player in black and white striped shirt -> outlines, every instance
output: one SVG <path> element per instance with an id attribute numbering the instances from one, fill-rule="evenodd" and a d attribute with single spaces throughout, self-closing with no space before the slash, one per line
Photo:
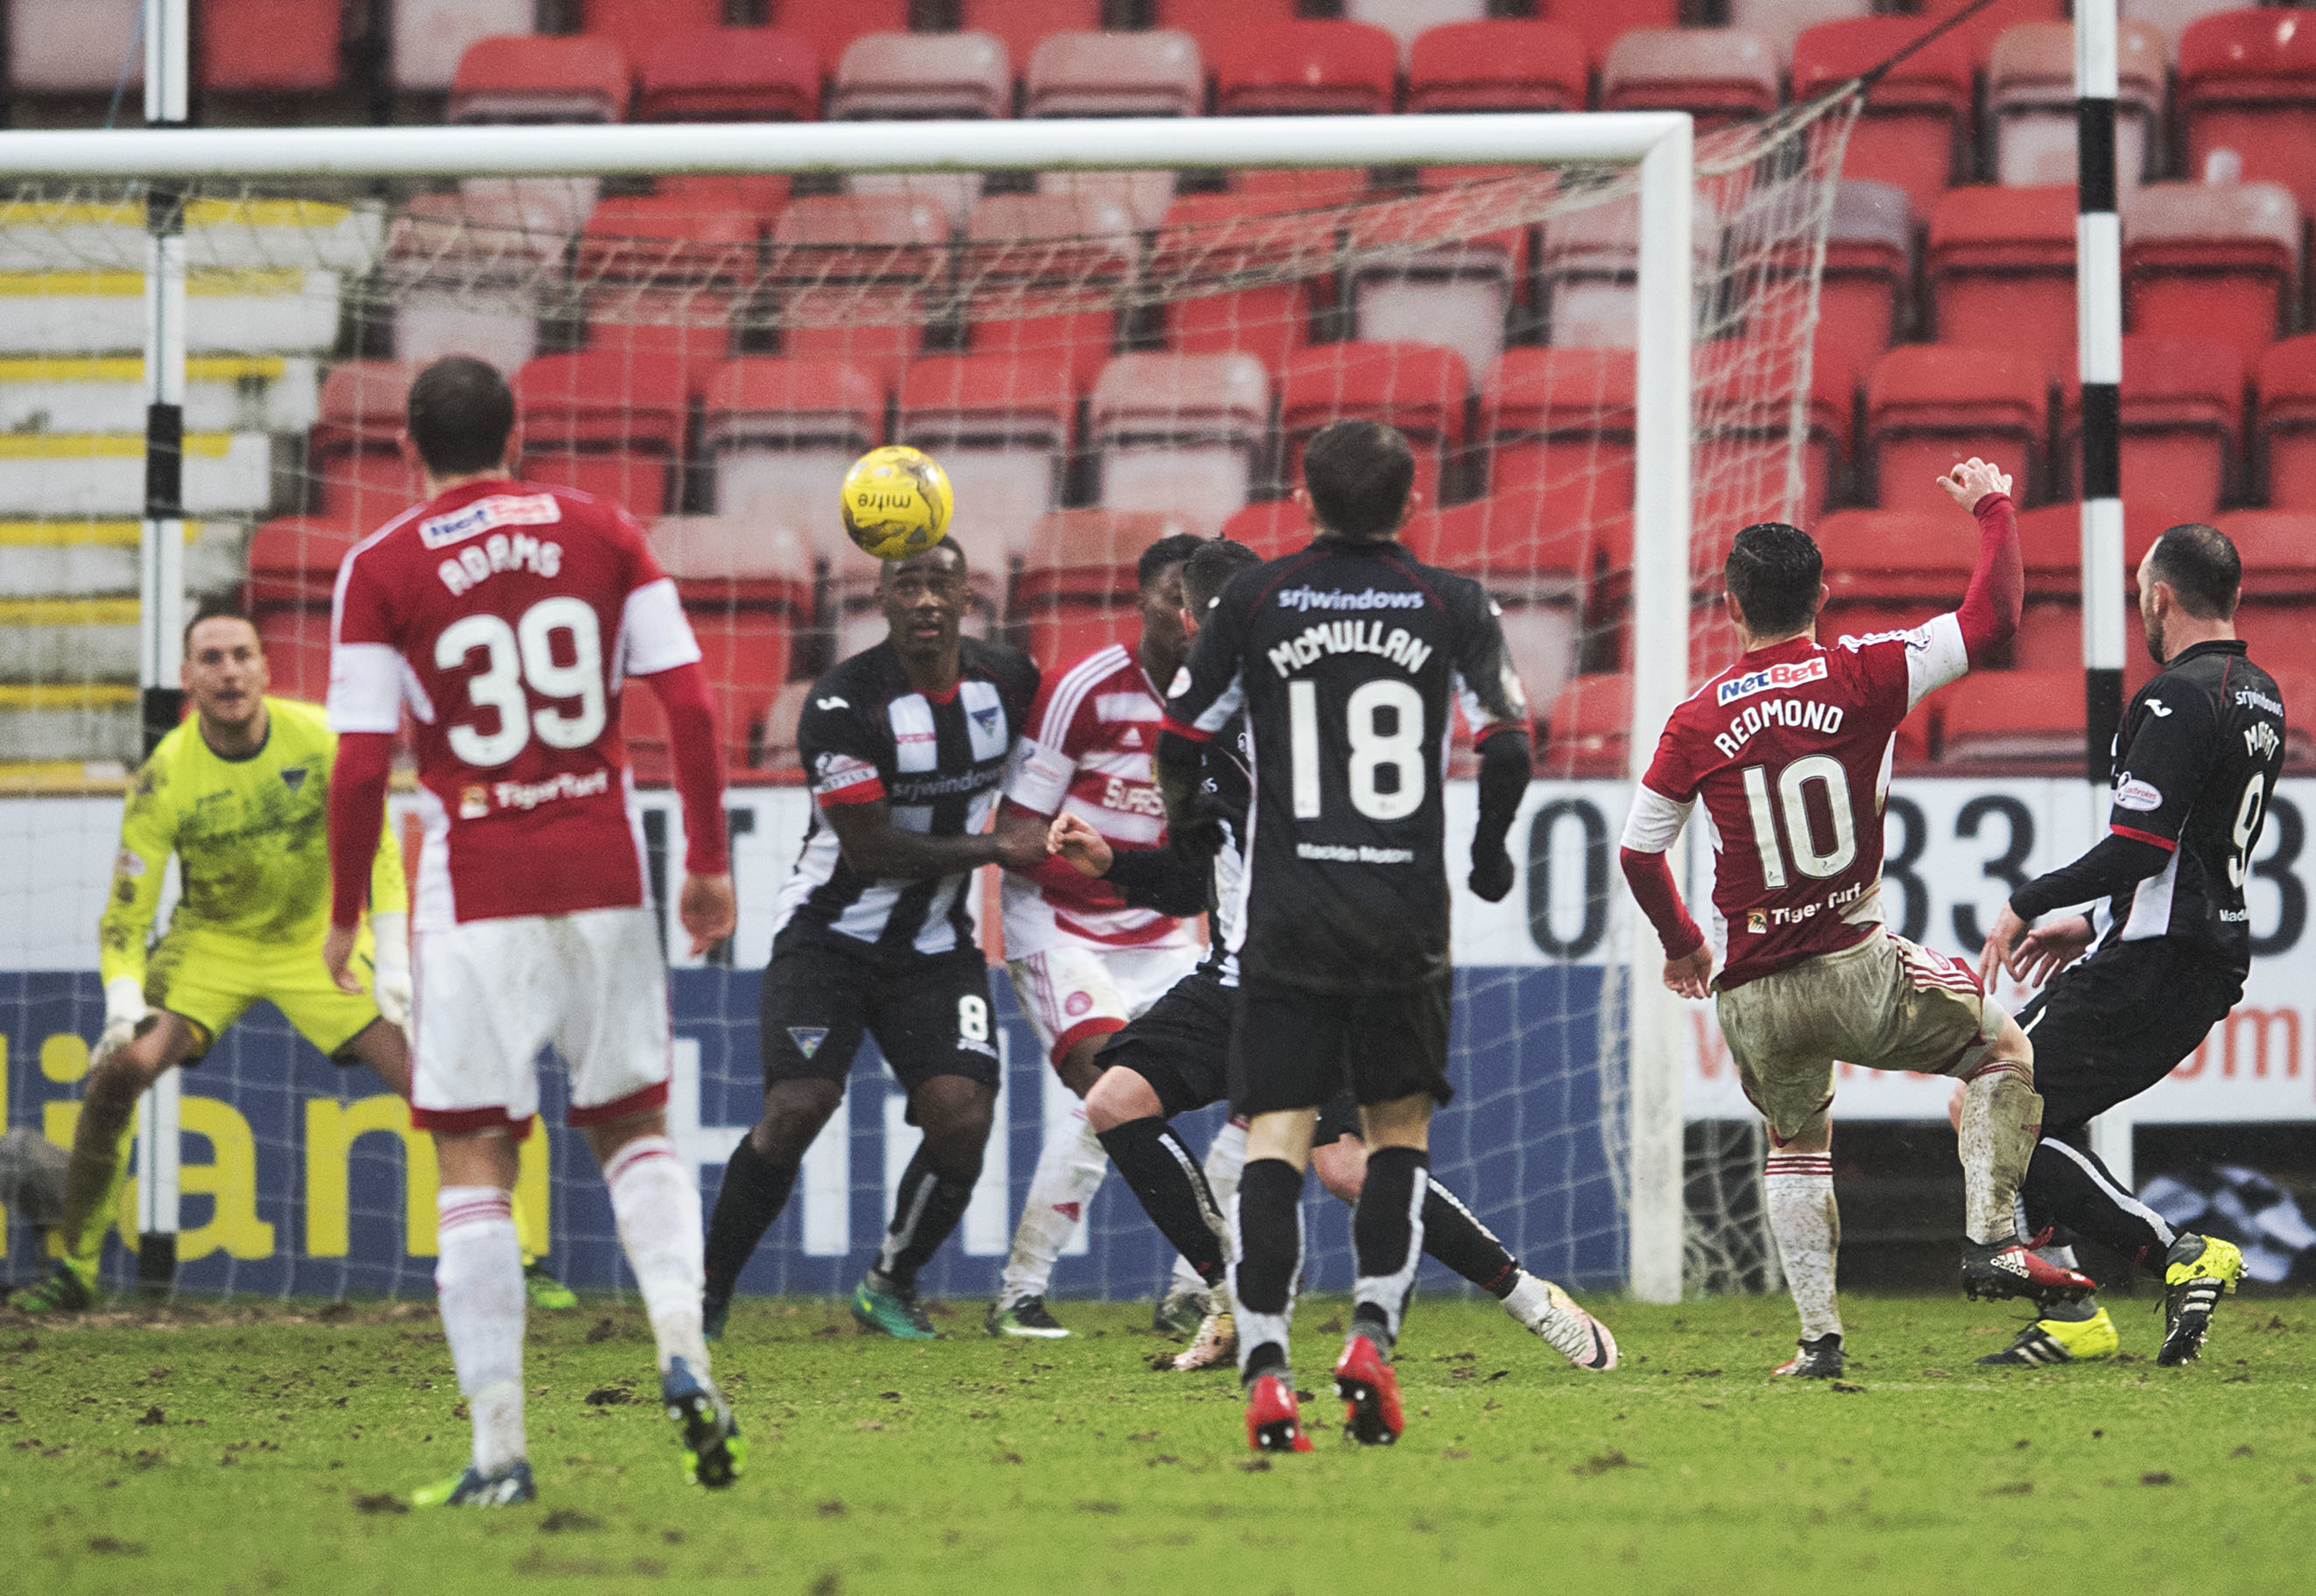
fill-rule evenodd
<path id="1" fill-rule="evenodd" d="M 839 1107 L 858 1046 L 871 1032 L 909 1098 L 908 1119 L 925 1134 L 896 1190 L 895 1210 L 877 1261 L 853 1295 L 854 1314 L 867 1327 L 913 1339 L 935 1333 L 915 1300 L 915 1275 L 960 1220 L 978 1178 L 1000 1073 L 984 957 L 974 941 L 967 896 L 980 865 L 1027 868 L 1046 858 L 1042 820 L 988 832 L 1011 755 L 1039 684 L 1038 668 L 1022 654 L 960 636 L 969 596 L 964 552 L 947 539 L 923 555 L 883 567 L 878 590 L 889 627 L 888 640 L 842 661 L 815 683 L 799 725 L 799 753 L 816 805 L 800 858 L 780 896 L 773 951 L 762 985 L 760 1039 L 766 1089 L 763 1111 L 728 1164 L 707 1237 L 705 1311 L 710 1335 L 719 1333 L 738 1275 L 788 1200 L 807 1147 Z"/>

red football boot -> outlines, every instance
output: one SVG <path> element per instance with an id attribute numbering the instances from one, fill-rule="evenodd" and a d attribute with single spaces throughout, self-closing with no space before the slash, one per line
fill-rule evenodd
<path id="1" fill-rule="evenodd" d="M 1287 1451 L 1308 1452 L 1314 1449 L 1311 1439 L 1301 1426 L 1296 1395 L 1288 1382 L 1274 1373 L 1259 1376 L 1248 1387 L 1246 1414 L 1247 1431 L 1251 1448 L 1257 1452 Z"/>
<path id="2" fill-rule="evenodd" d="M 1404 1422 L 1394 1368 L 1368 1336 L 1358 1333 L 1348 1340 L 1335 1369 L 1335 1392 L 1346 1403 L 1346 1436 L 1366 1445 L 1393 1445 L 1403 1431 Z"/>
<path id="3" fill-rule="evenodd" d="M 1966 1295 L 1970 1299 L 2030 1297 L 2040 1303 L 2077 1302 L 2097 1291 L 2097 1282 L 2084 1274 L 2052 1264 L 2036 1254 L 2026 1242 L 2017 1238 L 1993 1243 L 1964 1242 L 1962 1276 Z"/>

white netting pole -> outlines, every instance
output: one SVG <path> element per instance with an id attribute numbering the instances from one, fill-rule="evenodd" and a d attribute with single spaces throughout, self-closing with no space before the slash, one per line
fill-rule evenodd
<path id="1" fill-rule="evenodd" d="M 1633 722 L 1629 745 L 1632 779 L 1643 773 L 1666 719 L 1688 691 L 1693 176 L 1693 129 L 1686 115 L 1645 156 L 1641 166 L 1636 370 Z M 1629 1283 L 1634 1296 L 1649 1302 L 1678 1302 L 1682 1284 L 1684 1220 L 1681 1005 L 1658 978 L 1657 942 L 1642 926 L 1630 937 Z"/>

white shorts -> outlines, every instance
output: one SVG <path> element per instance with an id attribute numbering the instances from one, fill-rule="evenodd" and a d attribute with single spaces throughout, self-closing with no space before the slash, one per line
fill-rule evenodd
<path id="1" fill-rule="evenodd" d="M 414 944 L 412 1123 L 420 1128 L 457 1133 L 501 1128 L 526 1137 L 539 1104 L 538 1058 L 551 1042 L 569 1071 L 569 1124 L 579 1126 L 612 1121 L 665 1103 L 670 1075 L 672 1039 L 665 970 L 651 910 L 637 906 L 477 921 L 420 934 Z"/>
<path id="2" fill-rule="evenodd" d="M 1066 943 L 1007 963 L 1019 1001 L 1050 1062 L 1056 1065 L 1082 1039 L 1115 1032 L 1140 1016 L 1202 960 L 1206 950 L 1195 944 L 1097 950 L 1081 944 Z"/>

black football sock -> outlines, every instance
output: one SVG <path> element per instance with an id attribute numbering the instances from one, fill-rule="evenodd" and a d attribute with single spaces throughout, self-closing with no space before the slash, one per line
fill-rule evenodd
<path id="1" fill-rule="evenodd" d="M 1225 1271 L 1225 1244 L 1218 1228 L 1224 1222 L 1199 1164 L 1165 1119 L 1153 1116 L 1124 1123 L 1098 1135 L 1101 1145 L 1155 1226 L 1209 1286 L 1221 1281 Z"/>
<path id="2" fill-rule="evenodd" d="M 738 1277 L 789 1199 L 799 1169 L 796 1163 L 777 1163 L 757 1152 L 751 1138 L 744 1135 L 726 1167 L 705 1239 L 704 1278 L 708 1296 L 729 1298 Z"/>
<path id="3" fill-rule="evenodd" d="M 957 1172 L 937 1169 L 922 1142 L 899 1181 L 894 1214 L 875 1269 L 904 1296 L 914 1291 L 917 1273 L 957 1226 L 969 1203 L 980 1171 Z"/>
<path id="4" fill-rule="evenodd" d="M 1282 1159 L 1250 1159 L 1242 1173 L 1237 1217 L 1239 1258 L 1234 1271 L 1233 1290 L 1242 1349 L 1240 1367 L 1243 1381 L 1269 1373 L 1286 1374 L 1293 1287 L 1302 1254 L 1302 1173 Z"/>
<path id="5" fill-rule="evenodd" d="M 1351 1228 L 1357 1262 L 1353 1332 L 1368 1335 L 1387 1353 L 1395 1343 L 1403 1311 L 1412 1291 L 1424 1235 L 1424 1208 L 1429 1191 L 1428 1153 L 1420 1149 L 1387 1146 L 1369 1152 L 1365 1180 Z"/>
<path id="6" fill-rule="evenodd" d="M 1485 1289 L 1501 1301 L 1510 1294 L 1521 1274 L 1519 1264 L 1500 1240 L 1435 1178 L 1427 1177 L 1427 1189 L 1422 1208 L 1422 1250 L 1471 1282 Z"/>
<path id="7" fill-rule="evenodd" d="M 2160 1277 L 2165 1264 L 2165 1253 L 2176 1235 L 2171 1226 L 2118 1182 L 2097 1155 L 2047 1137 L 2035 1146 L 2021 1191 L 2032 1224 L 2054 1223 L 2114 1250 L 2145 1271 Z"/>

